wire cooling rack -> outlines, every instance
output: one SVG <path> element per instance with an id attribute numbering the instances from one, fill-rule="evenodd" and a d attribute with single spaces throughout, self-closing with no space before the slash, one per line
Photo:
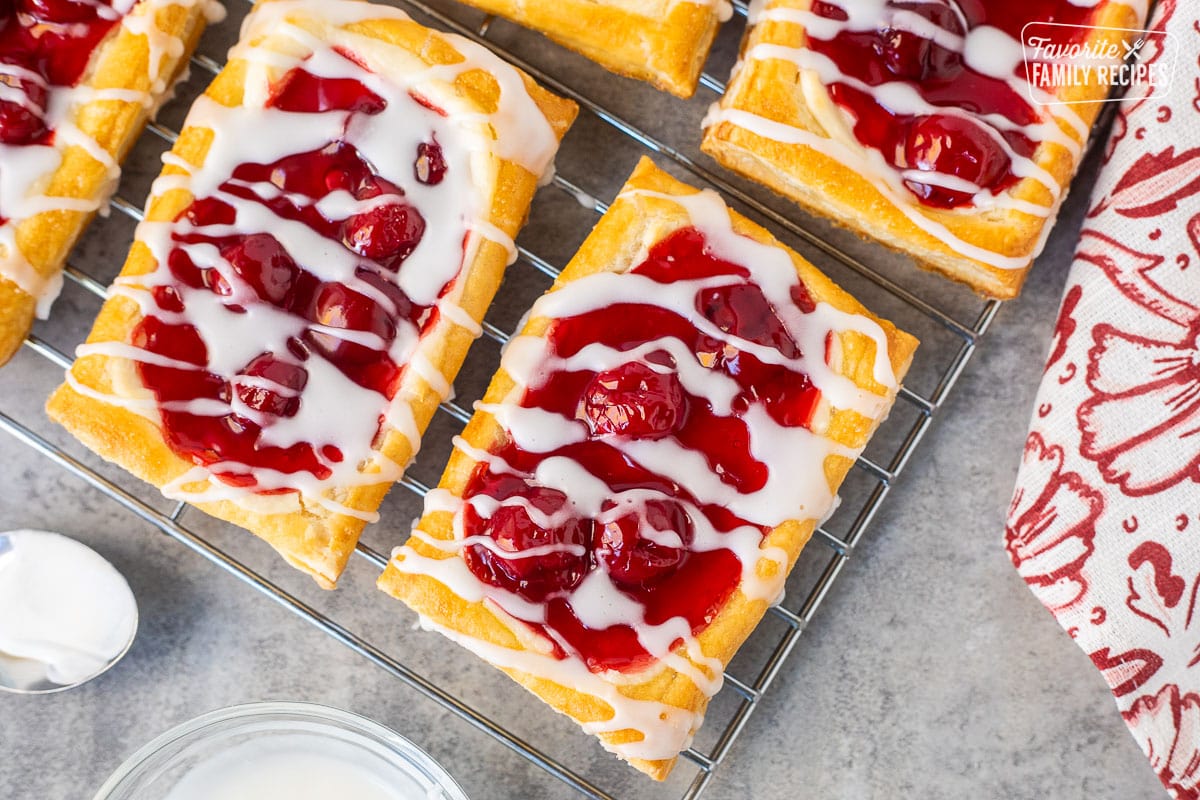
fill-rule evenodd
<path id="1" fill-rule="evenodd" d="M 582 116 L 564 143 L 553 185 L 538 194 L 530 227 L 519 239 L 519 256 L 483 329 L 485 339 L 471 350 L 477 373 L 487 376 L 494 369 L 510 326 L 554 277 L 569 252 L 560 240 L 577 243 L 607 206 L 583 182 L 600 174 L 609 197 L 629 169 L 596 169 L 597 162 L 614 158 L 629 165 L 644 152 L 690 183 L 713 188 L 803 252 L 871 307 L 924 341 L 898 403 L 843 487 L 841 509 L 817 532 L 788 583 L 787 598 L 775 606 L 732 665 L 702 733 L 681 760 L 669 789 L 636 783 L 636 795 L 699 797 L 711 781 L 858 545 L 959 377 L 999 307 L 916 271 L 880 250 L 833 230 L 722 171 L 696 151 L 699 115 L 725 88 L 718 76 L 728 74 L 746 13 L 745 5 L 735 5 L 736 18 L 725 26 L 696 98 L 687 104 L 613 77 L 516 26 L 457 6 L 402 0 L 398 4 L 418 19 L 465 36 L 496 51 L 551 90 L 578 102 Z M 538 767 L 587 798 L 617 797 L 580 769 L 582 760 L 548 753 L 551 742 L 519 734 L 335 619 L 336 615 L 319 609 L 321 591 L 289 590 L 197 529 L 207 517 L 182 503 L 169 507 L 145 499 L 101 473 L 87 454 L 74 455 L 8 412 L 0 395 L 0 428 L 148 523 L 236 577 L 423 695 L 426 699 Z M 348 570 L 366 570 L 372 579 L 387 563 L 386 550 L 403 539 L 402 527 L 418 513 L 420 499 L 436 479 L 440 458 L 420 478 L 411 468 L 387 502 L 407 512 L 389 512 L 379 527 L 392 527 L 390 542 L 380 547 L 361 542 Z M 151 123 L 111 207 L 134 222 L 143 216 L 130 174 L 157 172 L 155 156 L 176 139 L 176 132 L 165 123 Z M 80 266 L 88 256 L 88 238 L 102 235 L 92 228 L 65 275 L 98 309 L 116 265 Z M 212 30 L 192 62 L 193 80 L 183 83 L 178 99 L 165 110 L 178 116 L 222 63 L 204 53 L 221 49 Z M 42 327 L 24 343 L 28 350 L 64 369 L 70 366 L 73 343 L 52 343 Z M 441 405 L 446 440 L 470 418 L 471 397 L 462 395 Z M 539 224 L 539 219 L 570 217 L 573 209 L 577 221 L 569 236 Z M 421 640 L 453 657 L 474 658 L 430 634 Z M 663 108 L 684 119 L 680 143 L 673 143 Z M 221 27 L 227 41 L 236 29 L 236 19 Z M 509 309 L 511 320 L 495 319 L 501 305 Z M 241 17 L 246 8 L 235 3 L 230 16 Z"/>

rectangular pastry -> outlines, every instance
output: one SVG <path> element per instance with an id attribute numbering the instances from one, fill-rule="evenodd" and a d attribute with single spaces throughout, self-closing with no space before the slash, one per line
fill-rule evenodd
<path id="1" fill-rule="evenodd" d="M 501 366 L 464 432 L 409 541 L 395 551 L 379 586 L 411 606 L 426 629 L 439 631 L 501 669 L 637 768 L 663 780 L 700 725 L 709 698 L 721 687 L 724 668 L 782 590 L 788 572 L 820 519 L 830 513 L 843 478 L 892 404 L 918 342 L 869 311 L 763 229 L 728 209 L 717 194 L 685 186 L 643 159 L 617 199 L 504 352 Z"/>
<path id="2" fill-rule="evenodd" d="M 63 263 L 79 235 L 116 186 L 124 156 L 185 65 L 207 19 L 219 19 L 224 11 L 215 0 L 10 0 L 0 8 L 0 366 L 7 362 L 29 331 L 35 315 L 44 318 L 61 287 Z"/>
<path id="3" fill-rule="evenodd" d="M 1030 264 L 1043 247 L 1081 156 L 1106 87 L 1097 83 L 1059 90 L 1033 89 L 1026 78 L 1022 30 L 1029 22 L 1052 22 L 1065 43 L 1095 43 L 1132 35 L 1093 27 L 1134 28 L 1144 19 L 1143 0 L 985 0 L 981 2 L 882 0 L 768 0 L 752 8 L 751 26 L 725 95 L 705 121 L 703 149 L 727 167 L 759 181 L 810 210 L 911 256 L 919 263 L 994 298 L 1011 298 L 1019 292 Z"/>
<path id="4" fill-rule="evenodd" d="M 646 81 L 663 90 L 684 98 L 692 96 L 720 22 L 727 21 L 733 10 L 728 0 L 655 0 L 651 2 L 631 2 L 627 0 L 462 0 L 468 4 L 540 32 L 556 42 L 585 56 L 617 74 Z"/>
<path id="5" fill-rule="evenodd" d="M 130 255 L 67 379 L 48 401 L 48 413 L 91 449 L 177 498 L 254 532 L 323 586 L 332 587 L 366 524 L 416 451 L 422 431 L 450 386 L 515 249 L 512 240 L 576 110 L 480 46 L 426 29 L 395 9 L 354 0 L 264 0 L 248 16 L 227 65 L 195 104 L 154 188 Z"/>

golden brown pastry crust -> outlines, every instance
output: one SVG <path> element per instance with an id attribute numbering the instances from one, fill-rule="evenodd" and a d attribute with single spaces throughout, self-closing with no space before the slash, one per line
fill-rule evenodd
<path id="1" fill-rule="evenodd" d="M 692 96 L 719 24 L 717 5 L 683 0 L 652 0 L 648 2 L 623 2 L 619 0 L 461 0 L 468 4 L 540 32 L 556 42 L 585 56 L 617 74 L 646 81 L 661 89 L 684 98 Z"/>
<path id="2" fill-rule="evenodd" d="M 1047 219 L 1013 209 L 948 211 L 918 206 L 919 213 L 944 227 L 961 240 L 1009 258 L 1024 259 L 1024 267 L 1003 270 L 962 254 L 914 223 L 865 177 L 846 165 L 810 147 L 768 139 L 724 119 L 706 128 L 701 148 L 723 165 L 767 186 L 810 211 L 914 258 L 919 265 L 964 283 L 981 294 L 1005 300 L 1018 295 L 1046 225 L 1052 225 L 1058 208 Z M 800 71 L 794 62 L 776 59 L 756 59 L 744 62 L 720 102 L 721 108 L 743 111 L 820 136 L 826 136 L 799 90 Z M 750 28 L 743 42 L 742 52 L 763 43 L 801 49 L 807 42 L 802 25 L 768 19 Z M 1033 160 L 1065 188 L 1078 168 L 1078 159 L 1059 144 L 1041 143 Z M 1084 123 L 1090 128 L 1108 91 L 1101 85 L 1060 92 L 1060 97 L 1073 103 Z M 1100 12 L 1095 25 L 1113 28 L 1135 28 L 1139 22 L 1136 11 L 1121 2 L 1109 2 Z M 1008 191 L 1014 198 L 1046 207 L 1054 202 L 1048 190 L 1033 178 L 1025 178 Z M 811 0 L 768 0 L 764 8 L 807 9 Z M 1079 139 L 1067 123 L 1058 123 L 1067 134 Z"/>
<path id="3" fill-rule="evenodd" d="M 692 223 L 685 209 L 671 200 L 644 196 L 618 198 L 549 291 L 596 272 L 629 270 L 645 247 Z M 521 650 L 527 645 L 482 602 L 467 602 L 432 576 L 403 572 L 393 559 L 379 581 L 380 588 L 405 602 L 420 615 L 438 625 L 493 645 Z M 898 380 L 906 373 L 918 341 L 873 314 L 799 256 L 788 251 L 811 297 L 846 312 L 863 315 L 879 323 L 887 338 L 890 360 Z M 750 599 L 739 590 L 698 638 L 704 654 L 727 664 L 761 619 L 769 604 Z M 581 723 L 608 720 L 613 709 L 602 699 L 512 668 L 503 671 L 554 708 Z M 667 667 L 645 682 L 620 687 L 621 693 L 631 698 L 657 701 L 701 713 L 709 700 L 690 678 Z M 875 344 L 871 338 L 851 332 L 841 335 L 842 363 L 834 366 L 862 388 L 881 394 L 888 391 L 873 378 Z M 648 159 L 642 158 L 623 191 L 642 189 L 670 195 L 689 195 L 697 191 L 661 171 Z M 762 548 L 780 548 L 787 553 L 789 570 L 814 530 L 816 519 L 790 521 L 774 529 L 765 539 Z M 873 432 L 874 424 L 854 412 L 834 411 L 827 435 L 848 446 L 861 447 Z M 484 450 L 502 441 L 503 430 L 490 414 L 482 411 L 475 413 L 462 436 L 470 446 Z M 478 463 L 460 449 L 454 451 L 438 487 L 460 497 Z M 452 514 L 444 511 L 427 512 L 419 524 L 423 532 L 437 539 L 453 539 Z M 758 242 L 784 247 L 764 229 L 730 210 L 734 230 Z M 516 384 L 501 367 L 487 390 L 483 403 L 502 403 Z M 823 464 L 830 489 L 835 493 L 853 462 L 835 454 Z M 657 780 L 665 779 L 677 759 L 651 761 L 632 759 L 629 763 Z M 427 558 L 461 558 L 459 554 L 437 550 L 413 536 L 406 545 Z M 636 741 L 641 735 L 631 729 L 599 734 L 605 745 Z M 528 320 L 522 335 L 544 335 L 550 322 L 543 317 Z M 756 567 L 766 577 L 778 570 L 778 563 L 763 558 Z"/>
<path id="4" fill-rule="evenodd" d="M 127 89 L 149 93 L 154 73 L 167 78 L 166 87 L 170 87 L 192 53 L 206 23 L 202 2 L 156 8 L 147 2 L 138 2 L 130 12 L 131 17 L 155 13 L 155 25 L 164 33 L 178 38 L 184 44 L 180 53 L 163 53 L 156 73 L 151 70 L 149 42 L 145 35 L 135 35 L 120 24 L 97 48 L 80 85 L 98 89 Z M 70 251 L 95 213 L 55 209 L 41 213 L 19 222 L 16 233 L 17 246 L 30 266 L 45 279 L 60 273 Z M 140 102 L 106 99 L 83 103 L 75 113 L 75 125 L 120 163 L 147 123 L 150 111 Z M 65 149 L 60 167 L 48 177 L 47 195 L 88 200 L 102 200 L 111 187 L 105 166 L 75 144 Z M 32 327 L 37 299 L 0 274 L 0 367 L 10 359 Z"/>
<path id="5" fill-rule="evenodd" d="M 192 465 L 176 456 L 165 444 L 158 424 L 121 407 L 82 395 L 64 383 L 46 404 L 48 413 L 96 453 L 160 488 L 187 472 Z M 356 544 L 365 522 L 301 500 L 302 510 L 285 513 L 255 513 L 230 500 L 197 504 L 204 512 L 247 529 L 269 542 L 290 563 L 313 576 L 322 587 L 332 588 Z M 426 65 L 461 63 L 464 59 L 449 39 L 412 21 L 388 18 L 348 24 L 352 32 L 399 46 Z M 492 192 L 488 220 L 513 238 L 524 222 L 539 179 L 523 167 L 492 155 L 497 177 Z M 484 239 L 472 262 L 459 274 L 460 305 L 475 321 L 481 321 L 502 277 L 509 256 L 504 246 Z M 445 319 L 421 343 L 424 354 L 450 382 L 459 369 L 474 338 L 473 333 Z M 70 373 L 79 383 L 107 396 L 120 393 L 121 375 L 133 372 L 132 363 L 124 359 L 92 355 L 77 359 Z M 126 342 L 141 318 L 136 302 L 114 295 L 102 308 L 87 342 Z M 458 102 L 484 113 L 494 110 L 500 87 L 493 77 L 479 69 L 462 72 L 452 86 Z M 442 397 L 412 369 L 405 371 L 400 392 L 412 397 L 411 408 L 419 431 L 424 432 Z M 560 139 L 575 117 L 576 105 L 548 93 L 522 74 L 525 87 Z M 206 90 L 206 96 L 227 107 L 241 104 L 246 62 L 232 59 Z M 339 503 L 364 512 L 376 511 L 391 484 L 381 483 L 336 489 L 332 497 Z M 207 128 L 187 126 L 171 151 L 189 164 L 202 166 L 213 135 Z M 193 201 L 190 193 L 176 188 L 151 199 L 147 220 L 173 220 Z M 378 449 L 396 464 L 407 464 L 413 455 L 412 444 L 399 431 L 388 429 Z M 138 276 L 154 271 L 158 267 L 147 245 L 135 240 L 121 276 Z M 290 15 L 288 20 L 321 37 L 322 21 Z M 179 174 L 183 170 L 168 164 L 162 174 Z"/>

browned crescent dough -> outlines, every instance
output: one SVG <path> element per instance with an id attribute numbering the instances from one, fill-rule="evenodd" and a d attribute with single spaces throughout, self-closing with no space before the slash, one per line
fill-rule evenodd
<path id="1" fill-rule="evenodd" d="M 55 275 L 61 271 L 69 253 L 95 213 L 57 210 L 40 213 L 19 223 L 16 233 L 16 244 L 27 261 L 43 278 Z M 98 46 L 79 85 L 100 89 L 151 90 L 150 52 L 147 38 L 116 25 L 112 34 Z M 78 128 L 121 162 L 142 131 L 149 117 L 148 110 L 140 103 L 110 99 L 87 102 L 76 111 L 75 122 Z M 66 148 L 59 168 L 48 177 L 47 195 L 90 200 L 101 199 L 108 187 L 105 167 L 77 144 Z M 160 30 L 182 40 L 184 47 L 179 55 L 163 54 L 158 74 L 165 76 L 169 87 L 188 60 L 207 22 L 200 2 L 190 7 L 171 5 L 157 10 L 154 22 Z M 36 299 L 0 275 L 0 367 L 17 351 L 33 324 Z M 141 1 L 129 13 L 136 16 L 155 12 Z"/>
<path id="2" fill-rule="evenodd" d="M 696 89 L 700 74 L 719 25 L 716 6 L 682 0 L 647 0 L 634 4 L 617 0 L 461 0 L 467 4 L 540 32 L 556 42 L 587 57 L 614 73 L 648 82 L 661 89 L 683 98 L 691 97 Z"/>
<path id="3" fill-rule="evenodd" d="M 911 256 L 919 265 L 967 285 L 982 295 L 1003 299 L 1015 297 L 1022 286 L 1044 227 L 1055 221 L 1012 209 L 949 212 L 933 208 L 920 208 L 924 216 L 946 227 L 958 239 L 1007 257 L 1025 259 L 1025 267 L 1003 270 L 958 253 L 911 221 L 863 175 L 806 145 L 784 143 L 763 137 L 725 120 L 706 129 L 701 148 L 723 165 L 765 185 L 817 215 L 824 216 L 857 233 Z M 800 71 L 793 62 L 775 59 L 746 61 L 721 100 L 721 108 L 745 111 L 823 137 L 827 135 L 812 114 L 798 85 Z M 762 43 L 794 48 L 804 48 L 807 39 L 802 25 L 768 20 L 753 27 L 743 41 L 742 52 Z M 1033 159 L 1065 188 L 1078 168 L 1078 159 L 1060 144 L 1042 142 Z M 1088 126 L 1092 125 L 1108 89 L 1094 85 L 1060 93 L 1061 98 L 1082 104 L 1074 107 Z M 1121 3 L 1109 2 L 1101 11 L 1096 25 L 1117 28 L 1135 28 L 1138 23 L 1136 11 Z M 1052 203 L 1051 193 L 1034 178 L 1025 178 L 1009 190 L 1013 197 L 1044 206 Z M 768 0 L 766 8 L 808 9 L 811 0 Z M 1105 40 L 1114 34 L 1093 32 L 1092 40 Z M 1061 129 L 1074 136 L 1067 124 L 1060 121 Z"/>
<path id="4" fill-rule="evenodd" d="M 619 198 L 605 214 L 550 290 L 600 271 L 622 272 L 635 266 L 634 259 L 649 245 L 692 223 L 685 209 L 671 200 L 641 196 Z M 379 581 L 380 588 L 405 602 L 419 614 L 439 625 L 494 645 L 522 650 L 526 647 L 483 603 L 467 602 L 433 577 L 403 573 L 392 561 Z M 891 364 L 899 380 L 908 371 L 918 340 L 875 316 L 801 257 L 788 250 L 798 272 L 814 300 L 876 321 L 886 333 Z M 705 655 L 727 664 L 767 611 L 767 602 L 748 599 L 739 589 L 698 639 Z M 505 669 L 507 674 L 557 710 L 581 723 L 612 718 L 612 708 L 596 697 L 526 673 Z M 687 676 L 666 668 L 649 681 L 621 687 L 620 692 L 632 698 L 654 700 L 699 713 L 709 700 Z M 873 379 L 876 344 L 862 333 L 841 333 L 842 363 L 832 366 L 864 389 L 881 395 L 888 391 Z M 676 180 L 643 157 L 624 189 L 643 189 L 673 195 L 695 194 L 697 190 Z M 816 519 L 792 520 L 771 531 L 762 547 L 782 548 L 788 555 L 789 571 L 816 526 Z M 875 428 L 871 421 L 855 413 L 835 410 L 826 436 L 850 447 L 863 446 Z M 502 441 L 503 431 L 490 414 L 477 411 L 462 435 L 472 447 L 485 450 Z M 438 486 L 460 497 L 478 462 L 456 448 Z M 451 513 L 433 511 L 420 521 L 421 531 L 441 540 L 453 539 Z M 730 210 L 734 231 L 757 241 L 787 249 L 761 227 Z M 831 456 L 825 460 L 825 478 L 835 493 L 853 462 L 844 456 Z M 499 404 L 516 384 L 502 368 L 493 378 L 483 402 Z M 656 779 L 665 779 L 677 759 L 650 761 L 631 759 L 631 765 Z M 407 544 L 425 558 L 461 558 L 461 554 L 437 550 L 413 536 Z M 606 745 L 640 740 L 641 734 L 632 729 L 599 735 Z M 549 322 L 544 317 L 528 320 L 523 335 L 544 335 Z M 765 576 L 778 569 L 778 563 L 762 558 L 756 568 Z"/>
<path id="5" fill-rule="evenodd" d="M 123 408 L 83 396 L 64 383 L 48 400 L 47 413 L 96 453 L 161 489 L 193 466 L 169 450 L 156 423 Z M 322 587 L 333 588 L 365 525 L 361 519 L 332 512 L 319 504 L 301 502 L 302 510 L 288 513 L 254 513 L 229 500 L 198 504 L 204 512 L 245 528 L 267 541 L 293 566 L 311 575 Z M 414 22 L 388 18 L 352 23 L 349 30 L 407 50 L 425 65 L 452 64 L 465 60 L 449 39 Z M 514 238 L 523 224 L 539 179 L 524 167 L 492 155 L 499 172 L 487 220 Z M 507 251 L 501 245 L 486 239 L 458 279 L 464 285 L 461 306 L 476 321 L 481 320 L 499 285 L 507 262 Z M 438 325 L 420 346 L 449 382 L 456 375 L 474 338 L 472 332 L 455 324 Z M 87 342 L 127 342 L 141 316 L 134 301 L 117 295 L 104 303 Z M 117 393 L 115 376 L 132 368 L 131 361 L 94 355 L 78 359 L 70 372 L 81 384 L 108 395 Z M 452 87 L 460 101 L 484 114 L 495 110 L 501 86 L 491 74 L 477 68 L 460 74 Z M 575 104 L 550 94 L 522 74 L 525 86 L 560 139 L 578 112 Z M 212 82 L 205 95 L 226 106 L 241 104 L 246 62 L 233 59 Z M 438 394 L 413 370 L 404 371 L 405 387 L 413 387 L 412 410 L 420 432 L 424 432 L 440 401 Z M 335 488 L 332 496 L 338 503 L 363 511 L 376 511 L 392 483 L 385 481 L 369 485 Z M 203 165 L 211 140 L 211 130 L 186 126 L 171 152 L 190 164 Z M 151 220 L 172 220 L 194 199 L 185 191 L 177 190 L 152 198 L 146 217 Z M 406 464 L 414 453 L 404 434 L 388 429 L 378 449 L 395 463 Z M 151 273 L 157 266 L 147 246 L 136 240 L 120 275 L 135 276 Z M 289 20 L 320 37 L 324 21 L 296 14 Z M 177 174 L 182 171 L 167 164 L 162 174 Z"/>

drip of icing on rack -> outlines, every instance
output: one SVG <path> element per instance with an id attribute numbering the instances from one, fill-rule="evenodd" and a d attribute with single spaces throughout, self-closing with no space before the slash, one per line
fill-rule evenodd
<path id="1" fill-rule="evenodd" d="M 6 173 L 0 183 L 0 274 L 38 301 L 38 315 L 45 318 L 61 287 L 61 275 L 43 276 L 28 262 L 17 244 L 16 229 L 22 221 L 37 214 L 57 210 L 91 212 L 101 208 L 115 184 L 120 169 L 112 155 L 75 125 L 75 113 L 81 104 L 101 99 L 139 103 L 149 110 L 165 95 L 168 76 L 161 73 L 163 55 L 177 56 L 184 44 L 158 28 L 154 18 L 158 10 L 173 5 L 189 7 L 200 2 L 209 20 L 221 19 L 224 11 L 215 0 L 144 0 L 135 13 L 135 0 L 9 0 L 0 7 L 0 153 Z M 94 89 L 79 85 L 91 64 L 98 45 L 122 31 L 146 37 L 149 52 L 150 90 Z M 110 185 L 99 200 L 42 195 L 46 177 L 60 166 L 65 148 L 78 145 L 107 170 Z"/>
<path id="2" fill-rule="evenodd" d="M 670 705 L 626 697 L 619 685 L 646 681 L 666 667 L 687 677 L 708 696 L 721 688 L 722 662 L 704 653 L 698 638 L 737 591 L 752 601 L 773 602 L 782 590 L 788 555 L 764 539 L 787 520 L 823 519 L 835 502 L 824 471 L 829 456 L 853 458 L 859 453 L 824 436 L 835 408 L 878 420 L 896 386 L 883 330 L 873 321 L 813 301 L 786 251 L 736 235 L 720 197 L 709 192 L 670 199 L 686 208 L 692 222 L 659 241 L 629 271 L 598 273 L 567 283 L 539 300 L 530 316 L 550 321 L 545 336 L 519 335 L 509 343 L 501 364 L 517 386 L 503 402 L 480 406 L 504 429 L 500 441 L 484 452 L 459 439 L 455 445 L 478 463 L 460 499 L 439 489 L 428 496 L 425 512 L 452 511 L 454 538 L 446 542 L 416 528 L 413 537 L 437 551 L 461 553 L 461 558 L 428 557 L 405 545 L 392 563 L 403 572 L 431 575 L 469 602 L 485 601 L 528 647 L 523 652 L 490 645 L 424 621 L 490 661 L 598 696 L 614 708 L 613 718 L 584 725 L 593 732 L 639 730 L 645 738 L 613 747 L 626 758 L 670 759 L 687 744 L 700 718 Z M 850 331 L 873 339 L 879 395 L 861 389 L 838 372 L 842 334 Z M 638 190 L 636 196 L 666 197 Z"/>
<path id="3" fill-rule="evenodd" d="M 136 363 L 137 384 L 104 399 L 143 414 L 159 424 L 168 447 L 194 467 L 163 489 L 168 495 L 192 501 L 234 500 L 256 510 L 295 510 L 304 498 L 331 511 L 372 521 L 376 515 L 358 510 L 329 491 L 396 480 L 404 468 L 379 451 L 383 437 L 393 432 L 406 437 L 415 453 L 419 435 L 409 404 L 423 382 L 445 397 L 450 386 L 420 345 L 439 326 L 458 325 L 478 334 L 478 326 L 459 306 L 461 267 L 473 258 L 485 237 L 513 251 L 511 239 L 487 222 L 492 175 L 472 161 L 474 151 L 501 152 L 536 174 L 547 168 L 557 141 L 514 70 L 465 42 L 452 40 L 467 58 L 457 65 L 423 68 L 398 81 L 371 68 L 393 62 L 388 45 L 351 34 L 338 27 L 358 20 L 407 17 L 393 9 L 346 2 L 331 10 L 309 0 L 261 5 L 248 19 L 242 41 L 231 56 L 247 63 L 243 104 L 229 108 L 204 95 L 194 106 L 185 127 L 210 129 L 214 137 L 201 166 L 168 153 L 169 170 L 155 182 L 154 195 L 185 188 L 194 200 L 175 220 L 142 222 L 136 236 L 152 253 L 158 267 L 148 275 L 119 278 L 113 290 L 137 302 L 142 314 L 129 343 L 84 344 L 78 355 L 103 354 Z M 497 76 L 502 98 L 492 114 L 456 111 L 455 76 L 482 65 Z M 328 22 L 327 37 L 318 37 L 287 18 L 296 11 Z M 97 394 L 69 376 L 76 391 Z"/>

